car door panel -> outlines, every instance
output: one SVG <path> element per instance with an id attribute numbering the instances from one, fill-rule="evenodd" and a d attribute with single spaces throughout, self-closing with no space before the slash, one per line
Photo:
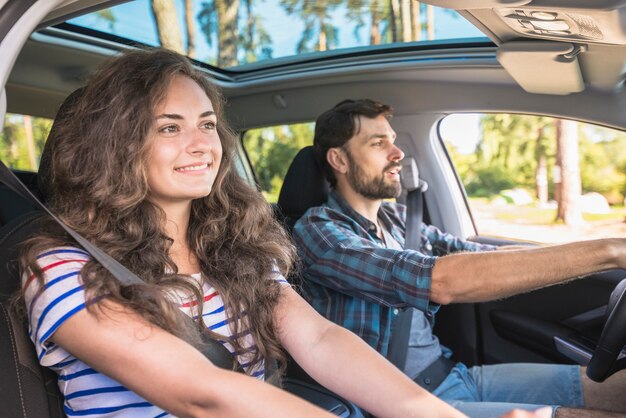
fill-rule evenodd
<path id="1" fill-rule="evenodd" d="M 490 364 L 506 362 L 550 362 L 571 363 L 575 362 L 559 351 L 554 337 L 560 337 L 560 344 L 566 343 L 593 349 L 602 329 L 607 302 L 613 289 L 626 275 L 622 269 L 590 275 L 586 278 L 487 303 L 465 304 L 456 304 L 442 307 L 437 317 L 435 332 L 444 344 L 453 349 L 455 358 L 468 364 Z M 511 245 L 512 241 L 481 238 L 474 241 Z"/>

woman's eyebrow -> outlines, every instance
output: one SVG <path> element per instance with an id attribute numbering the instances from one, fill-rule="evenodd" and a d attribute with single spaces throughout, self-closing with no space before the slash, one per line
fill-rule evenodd
<path id="1" fill-rule="evenodd" d="M 180 120 L 184 119 L 183 115 L 167 113 L 163 113 L 163 114 L 156 116 L 155 120 L 156 119 L 173 119 Z M 209 110 L 199 115 L 199 117 L 205 117 L 213 115 L 215 115 L 215 113 L 213 110 Z"/>

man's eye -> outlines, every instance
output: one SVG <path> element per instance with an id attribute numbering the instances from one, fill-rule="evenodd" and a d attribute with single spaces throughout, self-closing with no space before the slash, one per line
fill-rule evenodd
<path id="1" fill-rule="evenodd" d="M 160 133 L 170 134 L 178 132 L 178 126 L 174 125 L 166 125 L 168 126 L 161 127 L 159 130 Z"/>
<path id="2" fill-rule="evenodd" d="M 379 147 L 383 145 L 383 141 L 377 141 L 373 143 L 372 142 L 372 146 Z"/>

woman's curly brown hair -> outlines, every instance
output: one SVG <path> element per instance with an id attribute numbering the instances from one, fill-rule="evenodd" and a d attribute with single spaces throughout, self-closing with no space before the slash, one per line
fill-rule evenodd
<path id="1" fill-rule="evenodd" d="M 217 127 L 223 150 L 219 171 L 209 195 L 193 201 L 187 238 L 189 246 L 199 260 L 202 274 L 222 296 L 229 317 L 242 319 L 230 322 L 232 335 L 231 342 L 237 351 L 243 350 L 243 330 L 248 327 L 257 345 L 251 360 L 256 364 L 264 359 L 277 360 L 283 368 L 284 355 L 280 347 L 273 318 L 280 295 L 280 285 L 273 279 L 276 268 L 286 276 L 294 259 L 294 249 L 286 233 L 273 217 L 271 208 L 259 192 L 244 181 L 235 171 L 233 161 L 237 137 L 229 128 L 223 113 L 224 101 L 219 89 L 184 57 L 171 51 L 156 49 L 130 51 L 111 59 L 94 74 L 78 99 L 65 109 L 62 120 L 57 122 L 46 146 L 46 192 L 51 210 L 69 225 L 145 281 L 145 286 L 123 286 L 104 268 L 95 261 L 88 262 L 80 272 L 89 299 L 104 296 L 134 309 L 153 323 L 177 335 L 188 339 L 198 331 L 185 326 L 180 315 L 169 302 L 166 290 L 181 290 L 193 295 L 202 307 L 202 286 L 179 273 L 168 253 L 173 241 L 164 232 L 165 213 L 147 200 L 149 191 L 146 172 L 146 160 L 150 146 L 149 135 L 154 126 L 154 109 L 162 101 L 173 78 L 180 75 L 191 78 L 203 89 L 211 101 L 218 119 Z M 31 270 L 43 281 L 43 274 L 36 262 L 37 255 L 53 247 L 76 244 L 50 220 L 42 235 L 28 241 L 22 254 L 22 266 Z"/>

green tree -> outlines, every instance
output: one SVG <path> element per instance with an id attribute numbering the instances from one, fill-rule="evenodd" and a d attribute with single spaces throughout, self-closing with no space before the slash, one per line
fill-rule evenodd
<path id="1" fill-rule="evenodd" d="M 482 168 L 493 166 L 500 167 L 504 170 L 511 173 L 512 178 L 516 185 L 530 189 L 536 189 L 538 196 L 540 193 L 537 189 L 537 178 L 544 167 L 546 171 L 553 161 L 555 152 L 553 119 L 545 117 L 504 114 L 484 115 L 480 122 L 482 137 L 477 146 L 477 165 Z"/>
<path id="2" fill-rule="evenodd" d="M 288 15 L 296 15 L 303 20 L 305 27 L 296 48 L 296 52 L 300 53 L 312 51 L 325 51 L 336 47 L 338 36 L 338 29 L 331 22 L 331 13 L 344 2 L 340 0 L 326 0 L 313 2 L 305 0 L 281 0 L 280 4 L 285 10 Z"/>
<path id="3" fill-rule="evenodd" d="M 268 33 L 263 27 L 259 18 L 254 12 L 254 2 L 250 0 L 223 0 L 210 0 L 202 3 L 201 10 L 198 15 L 200 26 L 209 46 L 217 44 L 218 54 L 217 62 L 212 63 L 222 67 L 229 67 L 244 63 L 254 62 L 260 57 L 267 59 L 272 57 L 271 39 Z"/>
<path id="4" fill-rule="evenodd" d="M 0 132 L 0 159 L 13 169 L 32 171 L 36 171 L 38 167 L 41 154 L 45 140 L 47 137 L 52 123 L 49 119 L 18 115 L 7 114 L 2 132 Z"/>
<path id="5" fill-rule="evenodd" d="M 220 67 L 229 67 L 238 65 L 237 47 L 239 39 L 239 29 L 238 24 L 239 12 L 239 0 L 212 0 L 207 2 L 203 2 L 198 18 L 200 25 L 209 45 L 213 45 L 213 39 L 217 38 L 218 56 L 216 64 Z"/>
<path id="6" fill-rule="evenodd" d="M 289 125 L 248 130 L 244 137 L 244 146 L 252 164 L 261 188 L 269 201 L 273 202 L 277 201 L 281 186 L 287 170 L 296 153 L 305 146 L 312 144 L 314 124 L 309 123 Z"/>
<path id="7" fill-rule="evenodd" d="M 583 192 L 593 191 L 603 194 L 611 204 L 621 204 L 624 199 L 624 186 L 626 182 L 626 145 L 626 133 L 619 131 L 591 125 L 586 125 L 579 130 L 580 160 L 581 158 L 580 171 Z"/>

